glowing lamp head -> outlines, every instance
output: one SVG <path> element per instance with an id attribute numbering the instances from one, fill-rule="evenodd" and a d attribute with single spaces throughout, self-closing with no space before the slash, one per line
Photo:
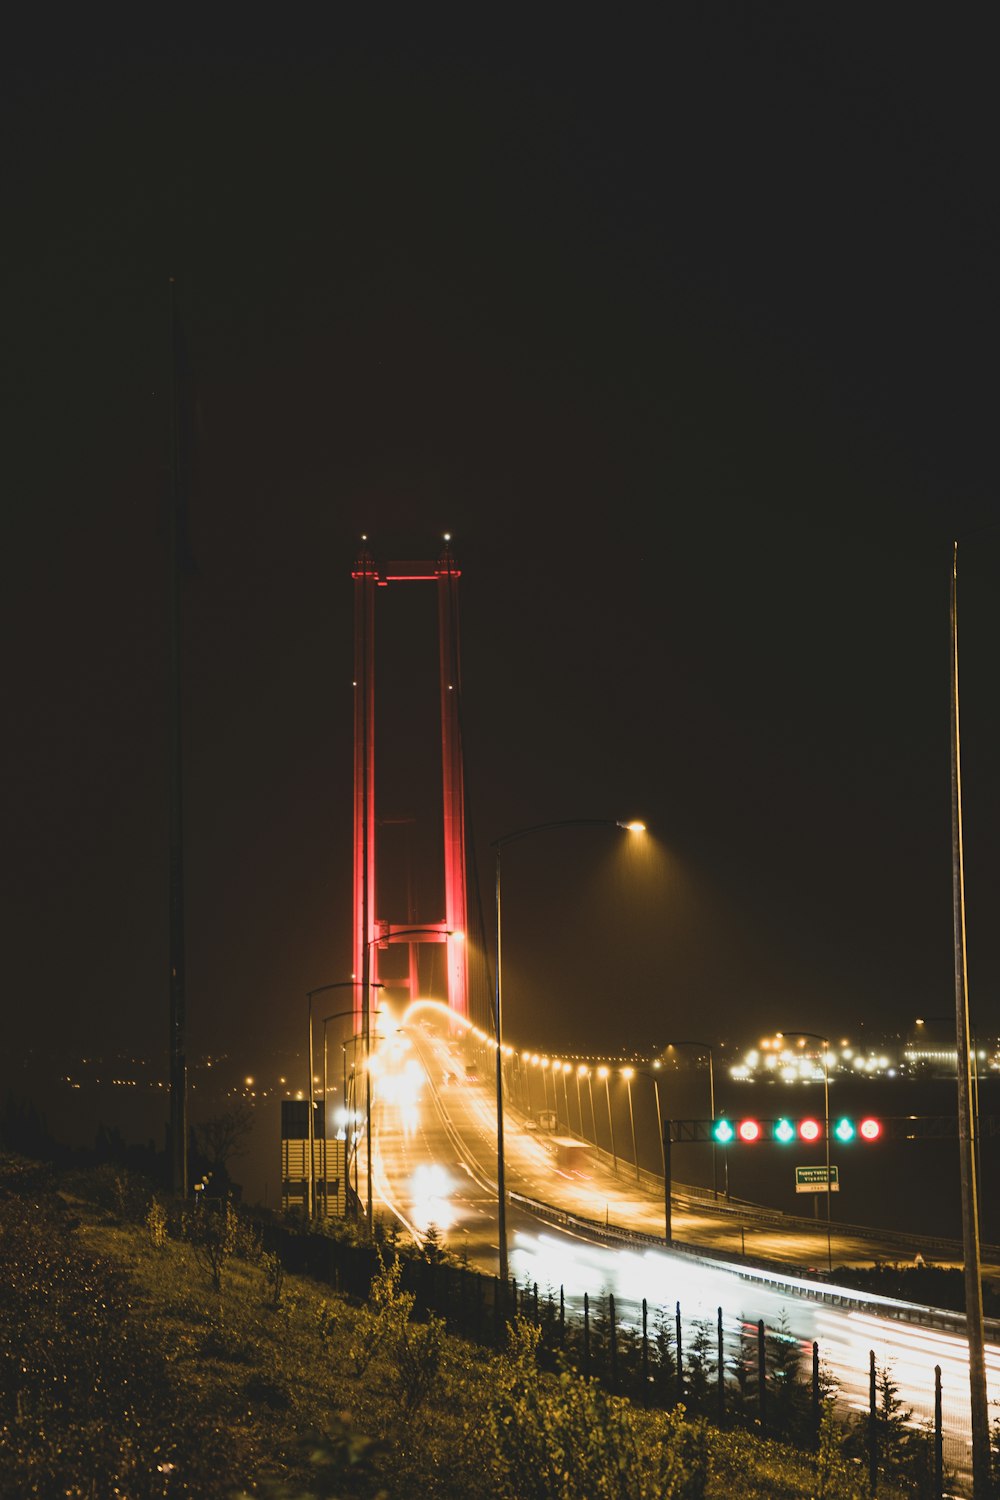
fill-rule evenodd
<path id="1" fill-rule="evenodd" d="M 623 1067 L 621 1070 L 622 1077 L 627 1081 L 631 1081 L 634 1076 L 634 1069 L 630 1067 Z"/>
<path id="2" fill-rule="evenodd" d="M 808 1142 L 814 1142 L 821 1138 L 822 1132 L 822 1128 L 820 1124 L 817 1120 L 809 1118 L 802 1120 L 799 1124 L 799 1135 L 802 1140 Z"/>
<path id="3" fill-rule="evenodd" d="M 718 1144 L 728 1145 L 733 1141 L 735 1134 L 733 1127 L 729 1120 L 723 1118 L 715 1122 L 712 1131 L 713 1138 Z"/>
<path id="4" fill-rule="evenodd" d="M 881 1124 L 878 1120 L 871 1118 L 866 1118 L 861 1123 L 859 1127 L 859 1133 L 865 1141 L 873 1141 L 879 1138 L 881 1134 Z"/>
<path id="5" fill-rule="evenodd" d="M 751 1143 L 760 1139 L 761 1129 L 759 1122 L 754 1119 L 745 1119 L 740 1121 L 737 1130 L 739 1139 L 745 1143 Z"/>
<path id="6" fill-rule="evenodd" d="M 646 827 L 645 823 L 639 820 L 633 820 L 619 825 L 627 831 L 634 833 L 642 833 L 646 831 Z"/>
<path id="7" fill-rule="evenodd" d="M 795 1139 L 795 1129 L 791 1121 L 786 1118 L 781 1118 L 775 1124 L 773 1134 L 775 1140 L 782 1144 L 789 1144 Z"/>

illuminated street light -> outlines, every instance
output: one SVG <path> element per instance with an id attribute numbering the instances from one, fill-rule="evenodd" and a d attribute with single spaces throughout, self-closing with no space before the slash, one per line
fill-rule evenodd
<path id="1" fill-rule="evenodd" d="M 597 1146 L 597 1135 L 596 1118 L 593 1095 L 593 1083 L 592 1070 L 585 1066 L 585 1075 L 587 1079 L 589 1099 L 591 1112 L 594 1145 Z"/>
<path id="2" fill-rule="evenodd" d="M 575 1070 L 577 1098 L 578 1098 L 578 1113 L 580 1124 L 580 1134 L 582 1138 L 586 1138 L 586 1133 L 583 1118 L 581 1090 L 581 1076 L 589 1076 L 589 1069 L 583 1064 L 579 1064 Z"/>
<path id="3" fill-rule="evenodd" d="M 326 1143 L 329 1125 L 327 1100 L 328 1096 L 328 1069 L 327 1026 L 330 1022 L 354 1015 L 354 1008 L 322 1018 L 323 1033 L 323 1094 L 324 1102 L 323 1167 L 324 1195 L 323 1201 L 324 1217 L 327 1218 L 327 1194 L 328 1190 L 327 1151 Z M 347 1091 L 346 1068 L 346 1043 L 343 1047 L 343 1084 L 344 1096 L 343 1103 L 346 1109 Z M 345 1183 L 345 1215 L 347 1203 L 347 1159 L 346 1126 L 345 1128 L 345 1159 L 344 1163 Z M 358 981 L 346 981 L 339 985 L 328 986 L 332 988 L 360 985 Z M 386 988 L 381 982 L 373 982 L 372 988 Z"/>
<path id="4" fill-rule="evenodd" d="M 540 1060 L 540 1066 L 542 1071 L 542 1075 L 544 1095 L 544 1106 L 547 1112 L 549 1108 L 547 1085 L 548 1077 L 548 1070 L 551 1062 L 547 1056 L 543 1056 Z"/>
<path id="5" fill-rule="evenodd" d="M 377 932 L 366 944 L 364 949 L 365 971 L 363 979 L 363 1034 L 365 1055 L 366 1173 L 366 1219 L 369 1239 L 373 1232 L 373 1149 L 371 1119 L 371 989 L 377 986 L 371 979 L 371 948 L 376 945 L 388 946 L 399 939 L 416 936 L 432 936 L 441 941 L 454 936 L 462 937 L 451 930 L 438 927 L 423 926 L 398 929 L 390 927 Z"/>
<path id="6" fill-rule="evenodd" d="M 490 842 L 495 852 L 495 930 L 496 958 L 494 1024 L 494 1038 L 496 1049 L 497 1172 L 499 1260 L 500 1279 L 505 1291 L 509 1285 L 504 1146 L 502 1053 L 502 989 L 501 852 L 506 845 L 536 833 L 571 826 L 594 826 L 617 827 L 633 833 L 645 832 L 645 824 L 637 820 L 629 822 L 609 819 L 578 819 L 554 821 L 525 827 Z"/>
<path id="7" fill-rule="evenodd" d="M 572 1071 L 572 1067 L 570 1063 L 565 1061 L 561 1064 L 561 1068 L 564 1090 L 564 1099 L 566 1110 L 566 1121 L 568 1130 L 572 1130 L 568 1092 L 568 1074 Z"/>
<path id="8" fill-rule="evenodd" d="M 637 1151 L 632 1096 L 631 1083 L 634 1076 L 634 1069 L 630 1067 L 623 1067 L 621 1072 L 627 1086 L 630 1123 L 637 1183 L 641 1180 Z"/>
<path id="9" fill-rule="evenodd" d="M 307 1141 L 309 1160 L 307 1176 L 307 1218 L 311 1223 L 315 1212 L 315 1180 L 314 1147 L 315 1142 L 314 1115 L 315 1102 L 314 1095 L 313 1015 L 312 1004 L 314 996 L 335 989 L 347 987 L 360 988 L 363 981 L 339 981 L 317 987 L 307 993 L 308 1011 L 308 1108 Z M 326 1050 L 324 1021 L 324 1193 L 326 1180 Z"/>
<path id="10" fill-rule="evenodd" d="M 831 1203 L 830 1121 L 829 1106 L 829 1056 L 830 1046 L 828 1038 L 818 1034 L 802 1030 L 793 1030 L 791 1034 L 799 1037 L 812 1039 L 821 1042 L 823 1049 L 824 1113 L 824 1125 L 826 1172 L 826 1215 L 828 1272 L 832 1272 Z M 779 1039 L 784 1037 L 785 1032 L 780 1031 L 776 1034 Z"/>
<path id="11" fill-rule="evenodd" d="M 604 1065 L 600 1065 L 597 1070 L 597 1076 L 605 1082 L 607 1104 L 613 1161 L 613 1170 L 616 1175 L 618 1170 L 613 1121 L 613 1117 L 611 1105 L 609 1079 L 610 1069 Z"/>

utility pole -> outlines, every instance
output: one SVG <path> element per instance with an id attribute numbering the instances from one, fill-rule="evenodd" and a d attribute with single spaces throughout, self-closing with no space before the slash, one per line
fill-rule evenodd
<path id="1" fill-rule="evenodd" d="M 169 860 L 168 883 L 169 929 L 169 1048 L 171 1185 L 175 1196 L 186 1197 L 188 1179 L 185 958 L 183 855 L 181 695 L 181 662 L 182 654 L 181 601 L 184 543 L 185 488 L 188 481 L 189 454 L 182 429 L 189 414 L 180 410 L 183 392 L 182 344 L 175 293 L 175 280 L 169 279 L 170 360 L 169 365 L 169 467 L 168 612 L 169 636 L 168 735 L 169 785 Z"/>
<path id="2" fill-rule="evenodd" d="M 968 999 L 961 780 L 957 618 L 957 542 L 954 546 L 950 602 L 951 646 L 951 780 L 953 911 L 959 1140 L 966 1321 L 969 1352 L 974 1500 L 987 1500 L 992 1493 L 990 1441 L 985 1356 L 976 1163 L 976 1137 L 978 1125 L 973 1108 L 970 1056 L 971 1034 Z"/>

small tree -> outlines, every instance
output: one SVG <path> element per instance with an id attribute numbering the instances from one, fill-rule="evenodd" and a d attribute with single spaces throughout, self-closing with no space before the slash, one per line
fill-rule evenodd
<path id="1" fill-rule="evenodd" d="M 214 1174 L 224 1182 L 231 1181 L 229 1169 L 231 1163 L 246 1154 L 254 1120 L 253 1108 L 249 1101 L 240 1100 L 228 1109 L 193 1127 L 196 1150 L 205 1160 Z"/>
<path id="2" fill-rule="evenodd" d="M 187 1233 L 201 1260 L 209 1272 L 215 1293 L 221 1292 L 223 1272 L 226 1262 L 236 1252 L 240 1239 L 240 1223 L 235 1207 L 228 1198 L 219 1206 L 199 1201 L 194 1213 L 187 1218 Z"/>
<path id="3" fill-rule="evenodd" d="M 405 1322 L 399 1329 L 394 1351 L 394 1383 L 405 1417 L 410 1420 L 429 1396 L 437 1381 L 441 1371 L 446 1325 L 445 1320 L 431 1314 L 426 1323 Z"/>
<path id="4" fill-rule="evenodd" d="M 373 1278 L 367 1303 L 361 1308 L 355 1322 L 349 1349 L 349 1356 L 358 1377 L 363 1375 L 377 1354 L 386 1347 L 395 1348 L 411 1315 L 415 1300 L 413 1294 L 404 1292 L 401 1287 L 402 1266 L 398 1258 L 387 1261 L 378 1247 L 379 1270 Z"/>
<path id="5" fill-rule="evenodd" d="M 651 1379 L 656 1398 L 664 1407 L 673 1405 L 677 1396 L 675 1347 L 676 1339 L 674 1315 L 661 1307 L 656 1313 L 650 1353 Z"/>
<path id="6" fill-rule="evenodd" d="M 809 1391 L 802 1381 L 802 1346 L 790 1330 L 786 1311 L 782 1309 L 777 1328 L 766 1334 L 765 1356 L 768 1385 L 768 1427 L 775 1435 L 796 1439 L 807 1433 L 810 1411 Z"/>
<path id="7" fill-rule="evenodd" d="M 694 1321 L 692 1335 L 687 1348 L 685 1363 L 685 1404 L 690 1410 L 703 1413 L 708 1410 L 710 1400 L 714 1401 L 714 1377 L 717 1371 L 716 1338 L 715 1324 L 709 1318 Z"/>
<path id="8" fill-rule="evenodd" d="M 844 1429 L 835 1416 L 832 1400 L 825 1400 L 822 1404 L 818 1446 L 816 1457 L 816 1500 L 860 1500 L 868 1486 L 861 1482 L 857 1467 L 849 1462 L 844 1453 Z"/>

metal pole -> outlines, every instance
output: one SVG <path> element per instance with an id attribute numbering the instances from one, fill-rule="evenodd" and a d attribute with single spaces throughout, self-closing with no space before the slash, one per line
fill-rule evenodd
<path id="1" fill-rule="evenodd" d="M 578 1100 L 578 1116 L 580 1123 L 580 1132 L 581 1138 L 585 1138 L 585 1130 L 583 1121 L 581 1088 L 580 1079 L 580 1067 L 576 1068 L 576 1088 Z"/>
<path id="2" fill-rule="evenodd" d="M 329 1218 L 328 1189 L 329 1180 L 327 1146 L 329 1115 L 328 1086 L 327 1022 L 324 1018 L 323 1027 L 323 1123 L 322 1146 L 323 1195 L 323 1219 Z"/>
<path id="3" fill-rule="evenodd" d="M 663 1126 L 659 1091 L 658 1078 L 653 1074 L 654 1089 L 658 1129 L 658 1136 L 660 1141 L 661 1157 L 661 1169 L 665 1170 L 665 1166 L 662 1140 Z"/>
<path id="4" fill-rule="evenodd" d="M 713 1051 L 710 1045 L 708 1051 L 710 1098 L 710 1116 L 714 1123 L 715 1113 L 714 1073 L 713 1060 Z M 714 1199 L 718 1201 L 717 1152 L 717 1144 L 713 1136 L 712 1146 L 713 1190 Z"/>
<path id="5" fill-rule="evenodd" d="M 185 908 L 183 868 L 182 680 L 182 580 L 185 547 L 184 516 L 189 477 L 188 437 L 181 431 L 186 422 L 190 391 L 183 389 L 187 382 L 186 362 L 176 298 L 175 278 L 169 277 L 170 357 L 168 367 L 169 430 L 168 435 L 170 498 L 168 517 L 168 619 L 169 625 L 168 736 L 169 785 L 168 804 L 168 910 L 169 932 L 168 971 L 170 1099 L 169 1127 L 172 1188 L 174 1195 L 185 1199 L 188 1189 L 188 1127 L 187 1114 Z"/>
<path id="6" fill-rule="evenodd" d="M 831 1179 L 830 1142 L 829 1085 L 828 1058 L 829 1054 L 829 1041 L 823 1038 L 824 1050 L 823 1056 L 824 1070 L 824 1099 L 826 1163 L 826 1203 L 828 1272 L 832 1273 L 831 1205 L 832 1187 Z"/>
<path id="7" fill-rule="evenodd" d="M 637 1182 L 641 1180 L 638 1160 L 631 1088 L 631 1069 L 626 1069 L 625 1074 L 628 1099 L 634 1162 Z"/>
<path id="8" fill-rule="evenodd" d="M 671 1171 L 672 1167 L 671 1154 L 671 1122 L 668 1118 L 663 1124 L 661 1137 L 664 1163 L 664 1195 L 665 1217 L 665 1243 L 669 1246 L 672 1242 L 672 1192 Z"/>
<path id="9" fill-rule="evenodd" d="M 606 1087 L 606 1093 L 613 1162 L 613 1169 L 616 1176 L 618 1171 L 617 1156 L 616 1152 L 613 1119 L 610 1096 L 609 1077 L 609 1071 L 605 1066 L 604 1071 L 604 1079 Z"/>
<path id="10" fill-rule="evenodd" d="M 348 1216 L 348 1187 L 350 1132 L 350 1113 L 348 1109 L 347 1069 L 346 1056 L 346 1043 L 342 1043 L 342 1062 L 343 1066 L 342 1087 L 342 1094 L 344 1117 L 343 1127 L 344 1131 L 343 1177 L 344 1195 L 344 1218 Z"/>
<path id="11" fill-rule="evenodd" d="M 499 1262 L 500 1284 L 506 1289 L 508 1282 L 508 1253 L 506 1217 L 503 1087 L 501 1059 L 502 1035 L 502 952 L 501 929 L 501 847 L 497 842 L 495 872 L 495 928 L 496 962 L 494 1022 L 496 1050 L 497 1176 Z"/>
<path id="12" fill-rule="evenodd" d="M 593 1136 L 595 1147 L 598 1143 L 597 1138 L 596 1117 L 593 1098 L 592 1077 L 590 1070 L 588 1069 L 587 1076 L 589 1097 L 592 1119 Z"/>
<path id="13" fill-rule="evenodd" d="M 974 1500 L 986 1500 L 991 1491 L 991 1458 L 985 1359 L 976 1160 L 976 1120 L 973 1112 L 970 1064 L 970 1024 L 967 979 L 967 959 L 962 810 L 957 620 L 957 542 L 954 546 L 950 604 L 951 644 L 951 772 L 953 925 L 960 1168 L 965 1283 L 965 1306 L 969 1356 Z"/>
<path id="14" fill-rule="evenodd" d="M 312 1222 L 314 1215 L 315 1185 L 314 1174 L 314 1118 L 313 1057 L 312 991 L 308 995 L 308 1109 L 307 1132 L 308 1165 L 307 1174 L 307 1219 Z"/>

